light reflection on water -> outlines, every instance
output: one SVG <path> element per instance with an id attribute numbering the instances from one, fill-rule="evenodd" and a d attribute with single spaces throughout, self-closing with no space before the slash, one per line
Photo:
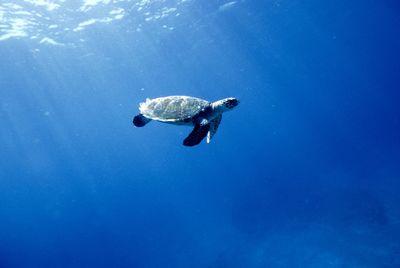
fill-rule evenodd
<path id="1" fill-rule="evenodd" d="M 89 0 L 76 1 L 55 0 L 18 0 L 4 3 L 0 3 L 0 42 L 11 39 L 28 39 L 43 44 L 58 46 L 76 46 L 85 41 L 80 33 L 97 24 L 108 25 L 113 22 L 122 20 L 128 17 L 135 17 L 135 22 L 134 29 L 139 32 L 146 23 L 153 23 L 157 21 L 161 21 L 169 17 L 178 17 L 183 5 L 190 4 L 190 0 Z M 163 23 L 159 26 L 167 30 L 174 30 L 173 26 L 170 21 L 168 26 Z"/>

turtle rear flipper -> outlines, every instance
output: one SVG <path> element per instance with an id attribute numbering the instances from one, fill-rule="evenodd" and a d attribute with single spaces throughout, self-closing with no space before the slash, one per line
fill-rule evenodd
<path id="1" fill-rule="evenodd" d="M 152 120 L 148 118 L 147 118 L 141 114 L 140 114 L 136 116 L 135 116 L 133 120 L 133 124 L 137 127 L 142 127 L 144 126 Z"/>
<path id="2" fill-rule="evenodd" d="M 184 146 L 193 146 L 199 144 L 202 140 L 207 134 L 210 129 L 210 125 L 206 119 L 204 119 L 199 123 L 197 123 L 192 131 L 187 138 L 186 137 L 183 143 Z"/>

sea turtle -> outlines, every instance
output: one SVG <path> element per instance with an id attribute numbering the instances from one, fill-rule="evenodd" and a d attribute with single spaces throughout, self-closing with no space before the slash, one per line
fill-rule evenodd
<path id="1" fill-rule="evenodd" d="M 183 142 L 183 145 L 188 146 L 193 146 L 199 144 L 206 135 L 208 144 L 217 130 L 222 118 L 222 113 L 231 110 L 239 104 L 239 100 L 235 98 L 227 98 L 215 102 L 211 102 L 198 98 L 187 96 L 169 96 L 152 99 L 148 99 L 139 105 L 140 114 L 136 115 L 133 120 L 133 124 L 137 127 L 143 127 L 152 120 L 173 124 L 194 126 L 193 130 Z"/>

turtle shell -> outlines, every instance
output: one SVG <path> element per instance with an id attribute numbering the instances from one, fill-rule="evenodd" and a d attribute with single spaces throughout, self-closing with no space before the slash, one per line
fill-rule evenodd
<path id="1" fill-rule="evenodd" d="M 210 104 L 208 101 L 201 99 L 193 97 L 185 96 L 169 96 L 167 97 L 162 97 L 154 99 L 147 99 L 145 102 L 141 103 L 139 109 L 141 114 L 148 118 L 155 120 L 166 122 L 179 122 L 187 120 L 192 118 L 199 113 L 199 112 Z"/>

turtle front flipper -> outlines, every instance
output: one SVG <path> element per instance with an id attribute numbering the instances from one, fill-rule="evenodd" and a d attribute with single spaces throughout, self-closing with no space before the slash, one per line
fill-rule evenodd
<path id="1" fill-rule="evenodd" d="M 183 144 L 185 146 L 194 146 L 200 143 L 202 140 L 207 134 L 210 129 L 210 125 L 208 121 L 209 120 L 204 119 L 199 123 L 197 123 L 192 131 L 184 141 Z"/>
<path id="2" fill-rule="evenodd" d="M 222 114 L 221 114 L 215 118 L 214 119 L 210 121 L 210 129 L 208 133 L 207 134 L 207 143 L 211 143 L 210 142 L 212 138 L 215 134 L 222 119 Z"/>
<path id="3" fill-rule="evenodd" d="M 133 124 L 137 127 L 142 127 L 144 126 L 152 120 L 148 118 L 141 114 L 140 114 L 136 116 L 135 116 L 133 120 Z"/>

